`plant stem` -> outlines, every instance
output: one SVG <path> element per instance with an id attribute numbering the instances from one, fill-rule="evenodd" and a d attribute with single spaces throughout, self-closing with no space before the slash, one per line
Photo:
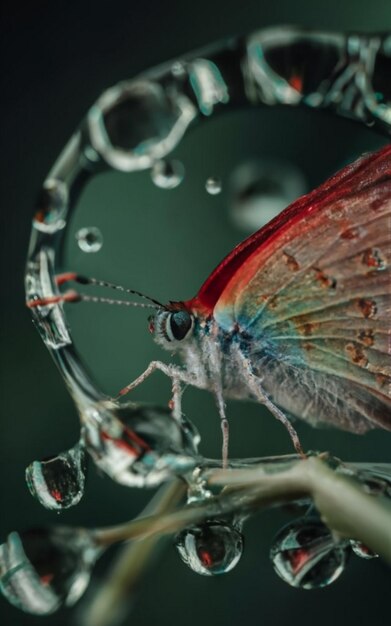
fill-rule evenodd
<path id="1" fill-rule="evenodd" d="M 82 617 L 83 626 L 111 626 L 121 621 L 128 611 L 143 577 L 150 565 L 162 536 L 156 534 L 144 539 L 125 545 L 115 562 L 110 573 L 98 589 Z M 178 504 L 184 495 L 186 487 L 182 481 L 176 480 L 171 483 L 162 487 L 152 499 L 144 510 L 143 515 L 154 514 L 158 516 L 170 510 Z"/>
<path id="2" fill-rule="evenodd" d="M 304 460 L 296 460 L 289 457 L 285 462 L 280 457 L 274 467 L 267 464 L 248 469 L 208 470 L 207 475 L 208 484 L 225 487 L 220 495 L 170 513 L 150 515 L 119 526 L 95 531 L 95 539 L 101 545 L 109 545 L 115 542 L 149 537 L 156 534 L 174 533 L 185 527 L 207 519 L 227 515 L 239 511 L 243 513 L 254 512 L 268 506 L 299 500 L 305 497 L 312 499 L 326 525 L 340 536 L 359 540 L 391 563 L 391 507 L 387 499 L 370 495 L 356 482 L 350 478 L 339 474 L 319 458 L 310 457 Z"/>

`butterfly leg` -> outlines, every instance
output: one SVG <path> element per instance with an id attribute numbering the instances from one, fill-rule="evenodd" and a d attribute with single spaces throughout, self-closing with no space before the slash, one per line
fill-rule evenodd
<path id="1" fill-rule="evenodd" d="M 225 408 L 225 404 L 222 391 L 220 387 L 215 390 L 215 397 L 220 418 L 221 422 L 221 427 L 223 439 L 222 446 L 222 466 L 225 470 L 228 466 L 228 456 L 229 434 L 229 424 L 226 415 Z"/>
<path id="2" fill-rule="evenodd" d="M 204 358 L 208 365 L 209 375 L 213 384 L 208 388 L 213 392 L 215 399 L 220 419 L 222 434 L 222 466 L 225 470 L 228 466 L 229 427 L 228 420 L 226 416 L 226 408 L 223 393 L 221 374 L 221 356 L 217 347 L 217 341 L 208 342 L 205 347 Z M 216 328 L 211 331 L 216 333 Z"/>
<path id="3" fill-rule="evenodd" d="M 181 382 L 175 373 L 172 377 L 172 398 L 169 403 L 169 407 L 171 408 L 173 417 L 180 422 L 182 415 L 181 407 L 182 391 Z"/>
<path id="4" fill-rule="evenodd" d="M 298 434 L 290 421 L 287 417 L 269 398 L 262 388 L 260 378 L 255 375 L 248 359 L 241 355 L 241 359 L 246 372 L 248 376 L 248 380 L 249 388 L 258 400 L 267 407 L 277 420 L 278 419 L 288 431 L 295 449 L 300 456 L 306 458 L 306 456 L 303 450 Z"/>
<path id="5" fill-rule="evenodd" d="M 290 421 L 286 416 L 267 396 L 259 386 L 258 395 L 260 400 L 270 411 L 287 429 L 293 443 L 294 447 L 296 451 L 301 457 L 306 458 L 306 456 L 304 452 L 298 435 L 295 429 Z"/>
<path id="6" fill-rule="evenodd" d="M 168 365 L 165 363 L 158 361 L 152 361 L 143 373 L 133 381 L 122 389 L 121 389 L 116 398 L 117 399 L 125 395 L 134 389 L 146 380 L 154 371 L 159 370 L 161 371 L 171 379 L 173 396 L 170 402 L 170 407 L 172 410 L 174 418 L 180 420 L 181 416 L 181 399 L 182 391 L 180 383 L 183 382 L 187 383 L 191 382 L 189 376 L 186 371 L 179 368 L 173 365 Z"/>

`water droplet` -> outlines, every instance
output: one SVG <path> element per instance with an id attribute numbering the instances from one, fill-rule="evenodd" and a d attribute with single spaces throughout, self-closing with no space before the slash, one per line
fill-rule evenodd
<path id="1" fill-rule="evenodd" d="M 188 485 L 187 500 L 187 504 L 196 503 L 200 503 L 213 496 L 212 492 L 207 488 L 207 483 L 200 468 L 201 467 L 196 467 L 191 474 L 189 472 L 186 478 Z"/>
<path id="2" fill-rule="evenodd" d="M 213 195 L 218 195 L 222 190 L 222 183 L 220 179 L 216 177 L 208 177 L 205 184 L 205 188 L 208 194 Z"/>
<path id="3" fill-rule="evenodd" d="M 26 291 L 26 296 L 28 301 L 42 300 L 59 294 L 54 275 L 54 251 L 44 246 L 36 255 L 31 257 L 28 262 L 25 281 Z M 48 347 L 56 350 L 67 345 L 71 344 L 71 340 L 66 322 L 62 305 L 46 305 L 32 308 L 31 313 L 37 328 L 43 340 Z"/>
<path id="4" fill-rule="evenodd" d="M 373 463 L 373 468 L 362 470 L 360 470 L 358 476 L 366 491 L 372 495 L 380 496 L 391 498 L 391 477 L 390 473 Z"/>
<path id="5" fill-rule="evenodd" d="M 199 435 L 182 417 L 182 424 L 174 419 L 169 409 L 152 406 L 137 406 L 133 404 L 116 405 L 109 402 L 99 402 L 88 408 L 83 417 L 82 437 L 86 447 L 96 465 L 117 482 L 124 485 L 141 487 L 157 485 L 174 475 L 193 470 L 197 463 L 197 447 Z"/>
<path id="6" fill-rule="evenodd" d="M 334 582 L 343 573 L 348 557 L 348 552 L 346 544 L 336 544 L 328 528 L 316 518 L 300 518 L 281 529 L 274 539 L 270 552 L 270 556 L 276 573 L 291 586 L 306 589 L 315 589 L 327 586 Z"/>
<path id="7" fill-rule="evenodd" d="M 12 532 L 8 537 L 7 542 L 0 546 L 0 588 L 7 600 L 20 609 L 31 614 L 43 615 L 52 613 L 64 604 L 70 607 L 78 600 L 85 590 L 89 582 L 91 569 L 100 552 L 87 531 L 80 529 L 73 529 L 65 527 L 31 529 L 22 533 Z"/>
<path id="8" fill-rule="evenodd" d="M 217 65 L 209 60 L 200 58 L 194 61 L 189 65 L 190 71 L 190 82 L 196 96 L 201 113 L 207 116 L 212 115 L 215 105 L 220 104 L 225 104 L 229 102 L 229 98 L 228 89 L 226 84 Z"/>
<path id="9" fill-rule="evenodd" d="M 389 43 L 385 40 L 381 49 L 377 51 L 372 76 L 372 90 L 367 95 L 366 104 L 373 114 L 375 118 L 379 118 L 383 120 L 389 125 L 391 117 L 391 91 L 389 83 L 387 79 L 389 63 Z"/>
<path id="10" fill-rule="evenodd" d="M 172 74 L 177 78 L 183 78 L 186 74 L 186 67 L 184 63 L 178 60 L 172 64 L 171 69 Z"/>
<path id="11" fill-rule="evenodd" d="M 223 521 L 214 520 L 185 529 L 175 537 L 175 545 L 182 560 L 196 573 L 209 576 L 215 575 L 224 574 L 230 571 L 236 566 L 242 555 L 243 551 L 243 537 L 240 531 L 230 524 Z"/>
<path id="12" fill-rule="evenodd" d="M 36 209 L 33 221 L 34 227 L 41 232 L 52 234 L 65 227 L 65 221 L 68 205 L 68 186 L 63 182 L 56 179 L 47 179 L 45 182 L 36 202 Z"/>
<path id="13" fill-rule="evenodd" d="M 271 159 L 249 161 L 238 166 L 232 173 L 230 180 L 230 195 L 229 200 L 230 216 L 234 224 L 242 231 L 248 233 L 257 230 L 275 217 L 294 200 L 306 192 L 306 184 L 302 173 L 292 164 L 283 160 Z"/>
<path id="14" fill-rule="evenodd" d="M 100 161 L 100 157 L 98 153 L 91 146 L 87 146 L 84 151 L 84 154 L 87 159 L 92 163 L 96 163 Z"/>
<path id="15" fill-rule="evenodd" d="M 308 106 L 320 106 L 325 100 L 323 85 L 324 76 L 333 76 L 336 66 L 341 58 L 340 39 L 332 36 L 322 38 L 314 37 L 313 33 L 296 33 L 293 37 L 292 28 L 280 28 L 273 31 L 266 29 L 251 34 L 247 42 L 248 60 L 248 83 L 247 91 L 252 98 L 270 104 L 284 103 L 290 105 L 298 104 L 303 98 Z M 329 85 L 327 96 L 330 90 L 337 101 L 341 98 L 342 91 L 336 80 L 335 86 Z M 300 59 L 311 58 L 311 63 L 304 66 Z"/>
<path id="16" fill-rule="evenodd" d="M 366 546 L 361 542 L 356 540 L 350 540 L 350 543 L 353 551 L 358 557 L 369 560 L 369 559 L 376 558 L 380 555 L 374 552 Z"/>
<path id="17" fill-rule="evenodd" d="M 40 461 L 35 461 L 26 468 L 26 479 L 28 487 L 32 495 L 46 508 L 54 510 L 63 510 L 76 505 L 80 500 L 84 492 L 86 465 L 85 451 L 83 446 L 79 443 L 71 449 L 56 456 Z"/>
<path id="18" fill-rule="evenodd" d="M 92 146 L 113 168 L 124 171 L 134 171 L 149 168 L 158 160 L 163 158 L 177 146 L 190 124 L 197 115 L 197 109 L 182 89 L 178 77 L 176 89 L 170 89 L 156 81 L 141 79 L 124 82 L 105 91 L 90 110 L 88 116 L 88 123 Z"/>
<path id="19" fill-rule="evenodd" d="M 174 189 L 180 185 L 184 178 L 185 170 L 183 164 L 177 160 L 162 160 L 155 162 L 151 170 L 151 177 L 154 184 L 161 189 Z"/>
<path id="20" fill-rule="evenodd" d="M 103 242 L 103 237 L 100 231 L 97 227 L 84 227 L 77 232 L 75 236 L 79 247 L 83 252 L 90 253 L 94 253 L 98 252 L 102 248 Z"/>

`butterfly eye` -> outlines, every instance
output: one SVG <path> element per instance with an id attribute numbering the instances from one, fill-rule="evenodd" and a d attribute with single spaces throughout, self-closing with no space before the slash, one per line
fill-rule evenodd
<path id="1" fill-rule="evenodd" d="M 166 328 L 167 336 L 170 341 L 175 340 L 179 341 L 185 338 L 192 326 L 193 320 L 192 316 L 186 311 L 178 311 L 169 315 Z"/>

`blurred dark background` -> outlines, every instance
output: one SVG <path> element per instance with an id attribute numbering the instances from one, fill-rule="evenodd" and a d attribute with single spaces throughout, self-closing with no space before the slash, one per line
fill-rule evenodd
<path id="1" fill-rule="evenodd" d="M 71 447 L 78 438 L 77 414 L 61 380 L 24 307 L 23 275 L 34 198 L 47 172 L 89 107 L 105 88 L 163 62 L 220 39 L 270 25 L 297 24 L 319 29 L 385 31 L 391 24 L 390 0 L 367 2 L 362 0 L 318 2 L 307 0 L 269 2 L 226 0 L 187 2 L 125 2 L 118 0 L 90 2 L 36 1 L 3 3 L 0 40 L 1 52 L 2 161 L 1 170 L 1 344 L 0 541 L 11 531 L 51 523 L 102 526 L 124 521 L 137 513 L 150 494 L 116 485 L 91 469 L 85 496 L 79 506 L 58 516 L 41 508 L 28 493 L 23 473 L 27 463 Z M 231 224 L 227 211 L 230 171 L 248 159 L 283 158 L 300 169 L 310 189 L 349 160 L 384 143 L 385 139 L 351 122 L 304 110 L 265 109 L 234 113 L 194 129 L 175 153 L 187 167 L 185 181 L 177 190 L 165 191 L 153 187 L 147 172 L 130 175 L 115 173 L 97 177 L 84 193 L 69 232 L 66 254 L 70 269 L 123 283 L 164 301 L 191 297 L 215 265 L 244 235 Z M 367 562 L 354 558 L 343 576 L 330 588 L 312 592 L 294 591 L 276 577 L 267 556 L 273 534 L 289 518 L 283 511 L 270 511 L 257 516 L 247 525 L 245 557 L 228 577 L 205 579 L 186 569 L 173 549 L 168 549 L 146 580 L 128 623 L 146 626 L 183 622 L 231 626 L 245 620 L 251 623 L 312 624 L 389 624 L 390 570 L 379 560 Z M 147 331 L 146 315 L 137 311 L 84 306 L 68 311 L 76 343 L 103 389 L 113 394 L 143 370 L 152 358 L 170 359 L 154 345 Z M 259 407 L 233 403 L 229 405 L 232 456 L 256 456 L 291 452 L 286 431 Z M 389 461 L 390 434 L 375 431 L 363 437 L 298 425 L 305 448 L 328 450 L 346 460 Z M 219 425 L 212 399 L 205 393 L 189 390 L 185 395 L 185 411 L 201 430 L 203 454 L 218 457 L 221 445 Z M 85 255 L 78 249 L 73 236 L 78 227 L 98 225 L 105 240 L 99 254 Z M 135 392 L 134 399 L 167 402 L 170 385 L 158 374 Z M 2 626 L 31 626 L 41 620 L 18 612 L 0 597 L 0 622 Z M 224 190 L 217 196 L 208 196 L 203 183 L 211 175 L 221 176 Z M 54 626 L 75 623 L 71 612 L 63 611 L 41 621 Z M 97 576 L 103 577 L 108 558 L 98 567 Z"/>

